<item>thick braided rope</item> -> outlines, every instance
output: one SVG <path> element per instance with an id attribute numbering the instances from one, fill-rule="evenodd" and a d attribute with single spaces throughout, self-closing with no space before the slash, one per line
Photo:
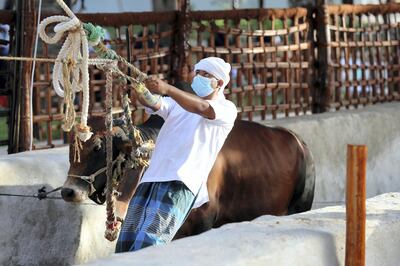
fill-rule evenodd
<path id="1" fill-rule="evenodd" d="M 75 15 L 66 4 L 65 4 L 63 0 L 56 0 L 57 2 L 61 7 L 67 14 L 70 17 L 75 17 Z"/>
<path id="2" fill-rule="evenodd" d="M 131 118 L 130 101 L 129 97 L 126 92 L 122 97 L 122 105 L 127 126 L 128 130 L 128 136 L 132 143 L 135 143 L 135 146 L 132 152 L 131 158 L 133 158 L 134 169 L 140 166 L 145 167 L 149 167 L 150 156 L 155 146 L 153 140 L 143 141 L 139 130 L 134 126 Z"/>
<path id="3" fill-rule="evenodd" d="M 78 133 L 76 128 L 75 127 L 74 138 L 74 143 L 73 141 L 74 149 L 74 162 L 80 162 L 80 153 L 83 148 L 82 143 L 79 137 L 78 138 Z"/>
<path id="4" fill-rule="evenodd" d="M 64 91 L 63 107 L 64 109 L 63 113 L 64 113 L 62 128 L 64 131 L 69 132 L 72 128 L 73 127 L 75 122 L 76 114 L 74 106 L 74 102 L 75 94 L 72 90 L 72 85 L 70 81 L 70 64 L 64 62 L 63 67 Z"/>
<path id="5" fill-rule="evenodd" d="M 73 51 L 73 47 L 77 46 L 76 42 L 78 42 L 80 37 L 80 32 L 76 30 L 80 25 L 80 21 L 76 18 L 71 18 L 64 16 L 52 16 L 45 19 L 40 23 L 39 28 L 39 35 L 43 41 L 49 44 L 54 44 L 60 41 L 61 39 L 67 31 L 71 31 L 68 35 L 55 61 L 53 69 L 53 85 L 54 89 L 58 96 L 64 97 L 64 92 L 60 85 L 60 84 L 64 84 L 63 80 L 62 69 L 62 62 L 69 57 L 74 60 L 80 60 L 83 58 L 75 58 L 76 55 Z M 46 30 L 47 26 L 54 23 L 58 23 L 54 28 L 55 35 L 51 37 L 47 35 Z M 75 80 L 80 80 L 77 76 Z M 73 89 L 79 90 L 79 88 L 75 88 Z"/>
<path id="6" fill-rule="evenodd" d="M 129 63 L 126 59 L 120 56 L 114 51 L 107 48 L 104 44 L 99 41 L 93 47 L 97 55 L 101 58 L 108 59 L 117 60 L 125 65 L 132 70 L 132 77 L 128 76 L 118 69 L 116 70 L 118 75 L 128 80 L 133 84 L 132 86 L 139 95 L 141 95 L 146 103 L 153 106 L 159 101 L 160 97 L 159 95 L 153 95 L 145 86 L 143 82 L 145 80 L 149 77 L 133 65 Z M 87 22 L 84 26 L 85 30 L 89 32 L 97 28 L 91 24 Z"/>
<path id="7" fill-rule="evenodd" d="M 134 143 L 134 148 L 130 157 L 133 158 L 133 167 L 137 169 L 140 165 L 145 167 L 149 166 L 149 162 L 151 153 L 154 149 L 154 144 L 153 140 L 143 141 L 139 130 L 134 126 L 131 118 L 130 101 L 128 94 L 126 92 L 121 95 L 122 101 L 122 106 L 128 131 L 128 137 L 131 142 Z M 98 67 L 104 71 L 111 72 L 111 74 L 115 74 L 120 76 L 121 71 L 118 68 L 117 64 L 103 66 Z"/>
<path id="8" fill-rule="evenodd" d="M 135 148 L 143 144 L 143 140 L 141 137 L 140 133 L 136 127 L 134 126 L 132 121 L 131 116 L 130 104 L 131 102 L 127 93 L 125 93 L 121 96 L 122 98 L 122 107 L 124 112 L 125 120 L 127 125 L 128 131 L 128 136 L 130 140 L 135 142 L 136 146 Z"/>
<path id="9" fill-rule="evenodd" d="M 134 88 L 143 98 L 149 105 L 154 105 L 159 101 L 159 96 L 152 95 L 143 84 L 143 80 L 147 79 L 147 75 L 143 73 L 125 59 L 103 45 L 101 41 L 104 37 L 105 33 L 103 29 L 90 23 L 82 24 L 75 15 L 62 0 L 57 0 L 57 2 L 63 9 L 69 17 L 63 16 L 54 16 L 44 19 L 39 26 L 39 34 L 43 41 L 50 44 L 58 42 L 67 31 L 68 35 L 57 57 L 53 70 L 53 86 L 56 92 L 60 97 L 64 97 L 64 91 L 59 85 L 64 85 L 66 76 L 61 64 L 67 58 L 72 61 L 75 67 L 70 70 L 72 78 L 72 94 L 82 90 L 83 96 L 81 122 L 78 127 L 79 138 L 83 141 L 88 140 L 92 134 L 87 124 L 89 101 L 89 82 L 88 63 L 89 59 L 88 42 L 92 45 L 101 58 L 106 59 L 118 60 L 132 70 L 134 78 L 129 78 L 119 70 L 121 76 L 132 82 Z M 58 23 L 54 28 L 55 35 L 51 37 L 46 34 L 46 27 L 53 23 Z M 70 117 L 66 120 L 72 120 Z M 70 128 L 67 124 L 66 128 Z"/>
<path id="10" fill-rule="evenodd" d="M 119 231 L 118 222 L 115 216 L 115 200 L 114 185 L 115 181 L 113 177 L 113 149 L 112 144 L 113 136 L 112 129 L 113 125 L 112 110 L 112 72 L 107 70 L 106 75 L 106 99 L 105 103 L 106 107 L 106 116 L 105 123 L 107 132 L 106 137 L 106 142 L 107 166 L 106 171 L 107 179 L 106 202 L 106 210 L 107 214 L 106 225 L 105 238 L 110 241 L 114 241 L 117 237 Z"/>
<path id="11" fill-rule="evenodd" d="M 89 102 L 89 81 L 88 62 L 89 56 L 88 43 L 85 32 L 80 21 L 62 0 L 57 0 L 57 2 L 63 9 L 67 13 L 69 17 L 63 16 L 52 16 L 45 19 L 39 24 L 39 34 L 43 41 L 50 44 L 53 44 L 59 41 L 63 37 L 65 33 L 68 33 L 67 37 L 56 59 L 53 70 L 53 86 L 57 95 L 64 98 L 64 90 L 60 87 L 65 85 L 65 83 L 62 62 L 70 60 L 74 66 L 70 70 L 70 75 L 72 79 L 72 94 L 82 90 L 83 95 L 82 104 L 82 109 L 81 122 L 78 128 L 79 137 L 82 141 L 86 141 L 91 137 L 92 133 L 87 125 Z M 46 34 L 46 27 L 54 23 L 58 23 L 54 28 L 55 35 L 51 37 Z"/>
<path id="12" fill-rule="evenodd" d="M 65 63 L 65 60 L 63 60 L 59 61 L 53 58 L 43 58 L 23 57 L 3 56 L 0 56 L 0 60 L 11 61 L 28 61 L 45 62 L 54 63 L 56 62 Z M 115 61 L 116 60 L 107 59 L 95 58 L 91 58 L 88 60 L 88 64 L 91 65 L 102 65 L 111 63 Z M 76 65 L 80 65 L 80 62 L 76 62 Z"/>
<path id="13" fill-rule="evenodd" d="M 136 82 L 142 82 L 148 78 L 148 76 L 126 60 L 125 58 L 119 55 L 114 51 L 108 48 L 100 41 L 96 42 L 91 42 L 91 44 L 96 53 L 101 58 L 116 60 L 120 61 L 121 62 L 129 68 L 132 72 L 133 77 L 138 81 Z M 93 36 L 93 39 L 97 37 L 101 38 L 105 35 L 100 35 L 98 32 L 102 30 L 99 26 L 94 26 L 93 24 L 89 23 L 85 23 L 83 26 L 86 31 L 91 33 L 89 36 Z M 90 37 L 89 37 L 89 41 L 90 41 Z M 93 31 L 94 34 L 92 34 Z"/>
<path id="14" fill-rule="evenodd" d="M 68 31 L 68 35 L 55 61 L 53 72 L 53 85 L 56 92 L 60 97 L 66 96 L 66 123 L 64 128 L 70 130 L 75 119 L 75 112 L 71 110 L 74 94 L 82 90 L 83 96 L 81 123 L 75 127 L 76 133 L 74 160 L 80 160 L 80 155 L 79 151 L 82 145 L 80 141 L 86 141 L 91 137 L 92 133 L 87 125 L 87 119 L 89 103 L 89 81 L 88 64 L 89 60 L 88 43 L 94 46 L 103 59 L 108 59 L 120 61 L 129 67 L 135 76 L 135 78 L 131 78 L 124 74 L 117 68 L 116 64 L 107 69 L 106 98 L 106 126 L 107 130 L 106 141 L 107 164 L 106 168 L 107 180 L 106 208 L 107 214 L 105 237 L 111 241 L 115 240 L 118 234 L 120 224 L 115 215 L 115 200 L 116 194 L 114 188 L 117 183 L 117 177 L 121 175 L 121 162 L 113 174 L 112 123 L 112 77 L 113 73 L 117 73 L 122 77 L 132 82 L 137 92 L 142 95 L 149 104 L 153 105 L 157 102 L 159 98 L 151 94 L 144 85 L 143 82 L 148 76 L 141 72 L 123 58 L 119 56 L 112 50 L 108 50 L 105 46 L 101 44 L 101 40 L 104 36 L 104 31 L 99 27 L 87 24 L 83 25 L 66 5 L 62 0 L 57 0 L 57 3 L 62 7 L 69 17 L 61 16 L 55 16 L 47 18 L 40 23 L 39 28 L 39 33 L 42 40 L 50 44 L 58 42 Z M 46 34 L 46 27 L 53 23 L 58 23 L 54 28 L 55 35 L 51 37 Z M 137 158 L 141 161 L 144 161 L 144 154 L 142 150 Z M 138 139 L 138 143 L 143 144 L 143 140 Z M 147 161 L 140 163 L 148 166 Z M 136 132 L 136 138 L 141 136 Z M 146 149 L 143 145 L 140 148 Z M 63 90 L 60 86 L 65 86 Z"/>

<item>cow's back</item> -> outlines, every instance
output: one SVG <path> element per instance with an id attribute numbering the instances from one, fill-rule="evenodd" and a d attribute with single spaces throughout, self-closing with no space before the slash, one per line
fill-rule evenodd
<path id="1" fill-rule="evenodd" d="M 304 152 L 300 141 L 294 134 L 284 128 L 264 126 L 253 122 L 237 120 L 234 126 L 218 156 L 211 172 L 207 183 L 210 197 L 210 201 L 201 207 L 192 211 L 180 233 L 183 236 L 202 232 L 229 222 L 237 222 L 251 220 L 264 214 L 279 215 L 284 215 L 288 213 L 288 208 L 296 190 L 297 184 L 301 178 L 304 164 Z"/>

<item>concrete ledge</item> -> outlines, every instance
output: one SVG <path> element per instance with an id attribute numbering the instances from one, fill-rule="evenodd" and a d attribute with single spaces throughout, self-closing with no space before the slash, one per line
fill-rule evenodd
<path id="1" fill-rule="evenodd" d="M 143 256 L 139 264 L 156 262 L 157 257 L 165 256 L 164 260 L 157 262 L 166 265 L 181 263 L 180 265 L 192 265 L 193 260 L 199 264 L 212 264 L 255 265 L 266 262 L 272 265 L 297 265 L 300 260 L 305 265 L 332 265 L 343 264 L 344 252 L 344 214 L 343 207 L 335 207 L 296 216 L 278 218 L 269 216 L 261 217 L 250 223 L 231 224 L 199 236 L 175 242 L 165 247 L 153 248 L 115 258 L 124 261 L 125 256 L 137 262 L 136 256 Z M 400 191 L 400 134 L 400 104 L 394 103 L 367 107 L 360 110 L 340 112 L 278 120 L 272 123 L 293 129 L 308 143 L 315 157 L 317 175 L 315 200 L 318 208 L 319 203 L 329 201 L 344 201 L 345 177 L 346 143 L 368 144 L 369 152 L 367 175 L 367 192 L 369 197 L 386 192 Z M 113 254 L 115 243 L 108 242 L 103 236 L 105 228 L 105 207 L 96 205 L 89 201 L 83 204 L 76 205 L 59 200 L 41 200 L 30 198 L 4 197 L 0 196 L 0 249 L 0 265 L 67 265 L 84 263 Z M 21 153 L 13 155 L 0 156 L 0 193 L 8 193 L 32 195 L 42 186 L 46 186 L 48 190 L 62 185 L 65 180 L 68 167 L 68 147 L 55 149 Z M 367 240 L 367 265 L 397 265 L 399 243 L 397 237 L 399 230 L 398 218 L 399 197 L 396 193 L 369 200 L 369 216 Z M 182 251 L 174 250 L 176 244 Z M 382 199 L 384 206 L 379 203 Z M 202 248 L 212 247 L 208 250 Z"/>
<path id="2" fill-rule="evenodd" d="M 282 126 L 291 129 L 303 138 L 310 148 L 314 156 L 316 171 L 315 208 L 325 202 L 342 202 L 345 198 L 345 181 L 347 144 L 364 144 L 368 146 L 367 178 L 367 197 L 372 197 L 383 193 L 400 191 L 400 114 L 400 103 L 379 104 L 358 109 L 294 118 L 281 119 L 264 123 Z"/>
<path id="3" fill-rule="evenodd" d="M 226 225 L 218 229 L 212 230 L 195 237 L 191 237 L 175 241 L 165 246 L 151 247 L 132 253 L 114 254 L 109 258 L 95 261 L 85 265 L 101 266 L 106 265 L 169 265 L 173 266 L 186 265 L 279 265 L 311 265 L 344 265 L 345 249 L 345 208 L 341 206 L 335 206 L 316 210 L 301 214 L 283 217 L 263 216 L 253 221 Z M 366 265 L 398 265 L 400 254 L 398 250 L 400 243 L 400 193 L 389 193 L 378 196 L 367 201 L 366 252 Z"/>
<path id="4" fill-rule="evenodd" d="M 80 205 L 67 203 L 62 200 L 39 200 L 35 198 L 8 197 L 0 196 L 0 223 L 1 227 L 0 234 L 0 265 L 69 265 L 77 263 L 84 263 L 97 258 L 104 257 L 113 253 L 115 244 L 107 241 L 104 237 L 106 211 L 104 206 L 93 205 L 90 201 Z M 39 188 L 46 185 L 47 191 L 62 185 L 66 178 L 66 174 L 69 166 L 68 157 L 68 147 L 32 152 L 27 152 L 6 156 L 0 156 L 0 193 L 6 193 L 30 195 L 36 194 Z"/>

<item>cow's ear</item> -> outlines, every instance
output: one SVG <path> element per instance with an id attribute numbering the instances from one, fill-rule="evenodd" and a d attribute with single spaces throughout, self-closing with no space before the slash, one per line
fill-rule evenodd
<path id="1" fill-rule="evenodd" d="M 90 115 L 87 122 L 90 127 L 91 127 L 93 133 L 94 132 L 99 132 L 106 131 L 105 122 L 105 118 L 104 116 L 96 115 L 92 115 L 94 114 Z"/>

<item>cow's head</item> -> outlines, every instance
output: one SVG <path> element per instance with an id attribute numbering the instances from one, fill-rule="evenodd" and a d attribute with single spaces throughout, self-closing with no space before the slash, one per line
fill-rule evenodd
<path id="1" fill-rule="evenodd" d="M 71 137 L 69 155 L 70 167 L 68 173 L 68 177 L 63 186 L 61 193 L 63 200 L 70 202 L 80 202 L 89 198 L 99 204 L 105 203 L 105 191 L 107 178 L 105 169 L 106 165 L 106 130 L 104 117 L 91 117 L 88 123 L 92 130 L 93 134 L 91 138 L 85 142 L 82 142 L 82 148 L 80 151 L 80 162 L 74 160 L 75 153 L 77 148 L 74 143 L 74 136 Z M 128 158 L 132 150 L 132 144 L 124 135 L 121 127 L 113 127 L 113 161 L 121 153 Z"/>

